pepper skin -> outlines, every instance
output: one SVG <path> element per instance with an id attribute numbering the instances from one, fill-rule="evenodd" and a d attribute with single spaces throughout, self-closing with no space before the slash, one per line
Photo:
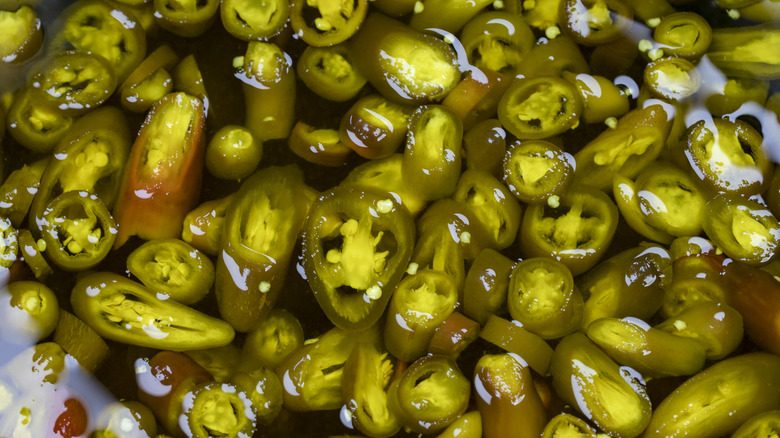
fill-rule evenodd
<path id="1" fill-rule="evenodd" d="M 71 296 L 71 303 L 77 316 L 85 321 L 104 338 L 133 345 L 146 346 L 159 349 L 183 350 L 214 347 L 228 344 L 234 338 L 234 330 L 226 323 L 171 300 L 161 301 L 155 292 L 138 283 L 113 273 L 101 272 L 85 276 L 74 286 Z"/>
<path id="2" fill-rule="evenodd" d="M 756 352 L 733 357 L 719 362 L 690 378 L 664 399 L 656 408 L 643 437 L 650 438 L 672 436 L 683 436 L 698 438 L 728 435 L 753 416 L 764 411 L 780 408 L 780 357 L 764 352 Z"/>
<path id="3" fill-rule="evenodd" d="M 766 272 L 735 261 L 726 267 L 724 279 L 729 304 L 742 314 L 745 326 L 745 331 L 752 340 L 767 351 L 780 355 L 780 282 L 770 274 Z"/>
<path id="4" fill-rule="evenodd" d="M 577 278 L 577 284 L 586 298 L 581 326 L 585 330 L 591 322 L 603 317 L 614 317 L 618 318 L 630 316 L 648 320 L 661 307 L 665 289 L 670 282 L 673 271 L 669 254 L 666 249 L 660 246 L 639 246 L 624 251 L 604 261 L 581 277 Z"/>
<path id="5" fill-rule="evenodd" d="M 202 175 L 205 149 L 205 107 L 198 98 L 179 92 L 167 95 L 149 112 L 133 145 L 125 170 L 114 213 L 119 228 L 115 248 L 123 245 L 131 235 L 137 235 L 143 239 L 178 237 L 181 233 L 184 217 L 197 203 Z"/>
<path id="6" fill-rule="evenodd" d="M 473 260 L 466 276 L 463 294 L 461 301 L 463 314 L 483 325 L 491 314 L 500 314 L 506 303 L 510 274 L 514 265 L 513 261 L 495 250 L 487 247 Z"/>
<path id="7" fill-rule="evenodd" d="M 244 182 L 234 197 L 227 211 L 223 228 L 219 258 L 216 265 L 216 295 L 221 317 L 239 331 L 246 332 L 255 328 L 272 309 L 282 290 L 291 256 L 298 236 L 302 228 L 312 197 L 309 189 L 303 182 L 303 175 L 295 166 L 266 168 L 257 172 Z"/>
<path id="8" fill-rule="evenodd" d="M 672 317 L 655 326 L 656 329 L 662 330 L 677 336 L 691 339 L 704 346 L 707 359 L 712 360 L 719 360 L 727 356 L 739 347 L 743 339 L 743 316 L 736 310 L 727 304 L 710 301 L 701 301 Z"/>
<path id="9" fill-rule="evenodd" d="M 599 428 L 611 435 L 628 438 L 639 436 L 651 420 L 651 404 L 640 379 L 616 363 L 582 333 L 575 333 L 564 338 L 557 346 L 551 360 L 551 372 L 555 391 L 564 401 L 575 407 Z"/>
<path id="10" fill-rule="evenodd" d="M 474 373 L 474 383 L 477 405 L 482 418 L 483 438 L 538 438 L 544 428 L 546 420 L 545 409 L 534 385 L 531 370 L 522 358 L 512 353 L 484 355 L 477 361 Z"/>
<path id="11" fill-rule="evenodd" d="M 14 64 L 26 61 L 38 52 L 43 42 L 43 32 L 42 23 L 38 16 L 31 6 L 27 5 L 22 5 L 14 11 L 10 11 L 6 10 L 0 11 L 0 20 L 3 24 L 3 36 L 0 40 L 0 60 L 5 63 Z"/>

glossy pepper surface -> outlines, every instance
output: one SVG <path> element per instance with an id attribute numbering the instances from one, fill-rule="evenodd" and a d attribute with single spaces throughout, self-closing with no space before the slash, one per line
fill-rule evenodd
<path id="1" fill-rule="evenodd" d="M 183 350 L 219 346 L 227 344 L 233 339 L 234 331 L 227 323 L 170 300 L 160 300 L 155 292 L 138 283 L 116 274 L 101 272 L 83 277 L 75 286 L 72 292 L 71 300 L 75 313 L 105 338 L 125 343 L 161 349 Z"/>
<path id="2" fill-rule="evenodd" d="M 116 246 L 121 246 L 132 234 L 147 239 L 174 237 L 180 235 L 184 217 L 196 204 L 199 194 L 205 149 L 204 131 L 206 114 L 204 105 L 198 98 L 181 92 L 168 94 L 148 113 L 140 132 L 134 143 L 125 170 L 114 214 L 119 225 Z"/>
<path id="3" fill-rule="evenodd" d="M 293 166 L 267 168 L 256 173 L 242 184 L 227 210 L 220 244 L 221 250 L 216 266 L 216 294 L 221 317 L 239 331 L 249 331 L 256 327 L 271 310 L 282 291 L 289 263 L 297 237 L 301 231 L 312 196 L 303 180 L 301 172 Z"/>
<path id="4" fill-rule="evenodd" d="M 339 186 L 321 196 L 312 207 L 306 224 L 303 244 L 304 268 L 308 282 L 326 316 L 338 327 L 353 329 L 368 328 L 379 319 L 404 271 L 412 253 L 415 231 L 411 217 L 405 207 L 401 206 L 388 194 L 380 191 L 347 186 Z"/>

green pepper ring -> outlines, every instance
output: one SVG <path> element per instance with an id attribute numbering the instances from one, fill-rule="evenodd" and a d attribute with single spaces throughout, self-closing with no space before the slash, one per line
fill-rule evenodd
<path id="1" fill-rule="evenodd" d="M 92 268 L 102 261 L 110 251 L 116 238 L 117 228 L 116 223 L 103 202 L 95 195 L 85 191 L 74 191 L 63 192 L 51 201 L 42 213 L 41 234 L 46 244 L 46 253 L 51 261 L 63 269 L 72 271 Z M 73 236 L 73 232 L 62 229 L 67 225 L 72 226 L 75 231 L 82 231 L 84 225 L 89 225 L 88 230 L 92 232 L 87 236 Z M 67 216 L 74 213 L 82 215 L 78 217 Z M 68 219 L 73 222 L 67 223 Z"/>

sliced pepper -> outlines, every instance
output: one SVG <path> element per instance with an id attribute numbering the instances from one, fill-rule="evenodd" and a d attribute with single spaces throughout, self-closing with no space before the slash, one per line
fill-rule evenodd
<path id="1" fill-rule="evenodd" d="M 118 232 L 116 224 L 106 207 L 96 195 L 81 191 L 67 191 L 53 199 L 44 210 L 38 224 L 43 239 L 46 245 L 46 253 L 51 261 L 64 270 L 74 271 L 89 269 L 97 265 L 109 254 Z"/>
<path id="2" fill-rule="evenodd" d="M 301 55 L 296 64 L 296 71 L 299 77 L 306 85 L 310 89 L 323 98 L 336 102 L 341 102 L 349 100 L 358 94 L 367 81 L 363 75 L 355 66 L 355 61 L 351 53 L 346 45 L 335 45 L 327 47 L 308 46 Z"/>
<path id="3" fill-rule="evenodd" d="M 188 244 L 178 239 L 160 239 L 147 242 L 135 249 L 127 258 L 126 262 L 128 271 L 150 289 L 164 293 L 171 299 L 184 304 L 192 304 L 203 298 L 210 290 L 214 282 L 214 266 L 209 258 Z"/>
<path id="4" fill-rule="evenodd" d="M 301 40 L 312 46 L 323 47 L 341 43 L 353 36 L 361 26 L 366 16 L 368 8 L 368 0 L 292 0 L 290 4 L 290 22 L 295 33 L 300 35 Z"/>
<path id="5" fill-rule="evenodd" d="M 319 198 L 312 206 L 305 229 L 303 245 L 303 266 L 310 286 L 320 306 L 333 324 L 346 329 L 357 329 L 369 327 L 375 323 L 382 314 L 410 259 L 414 238 L 414 224 L 407 210 L 385 192 L 348 186 L 338 186 Z"/>
<path id="6" fill-rule="evenodd" d="M 263 40 L 276 36 L 282 31 L 289 15 L 289 5 L 287 1 L 281 0 L 273 0 L 265 2 L 248 2 L 240 0 L 223 0 L 219 8 L 222 23 L 226 31 L 236 38 L 246 41 Z"/>
<path id="7" fill-rule="evenodd" d="M 146 38 L 145 31 L 132 12 L 124 5 L 97 0 L 80 0 L 70 6 L 62 13 L 60 27 L 56 28 L 49 46 L 54 51 L 67 47 L 93 52 L 105 58 L 114 67 L 117 83 L 124 81 L 146 54 Z"/>
<path id="8" fill-rule="evenodd" d="M 43 32 L 42 23 L 38 16 L 31 6 L 27 5 L 21 5 L 14 11 L 0 10 L 0 20 L 3 24 L 3 36 L 0 40 L 0 60 L 5 63 L 20 63 L 26 61 L 38 52 L 43 42 Z"/>
<path id="9" fill-rule="evenodd" d="M 131 235 L 137 235 L 144 239 L 175 237 L 181 234 L 183 220 L 187 213 L 196 205 L 199 195 L 205 149 L 205 108 L 200 100 L 185 93 L 177 92 L 168 95 L 156 104 L 148 114 L 134 143 L 127 163 L 114 212 L 120 230 L 116 240 L 116 247 L 123 245 Z"/>
<path id="10" fill-rule="evenodd" d="M 170 300 L 161 300 L 155 292 L 138 283 L 116 274 L 105 272 L 98 272 L 82 277 L 74 286 L 71 297 L 74 312 L 104 338 L 124 343 L 160 349 L 183 350 L 214 347 L 228 344 L 234 338 L 234 331 L 227 323 Z"/>
<path id="11" fill-rule="evenodd" d="M 114 68 L 103 56 L 84 50 L 74 50 L 54 53 L 32 68 L 30 80 L 34 90 L 33 99 L 38 99 L 41 103 L 68 114 L 82 114 L 100 105 L 112 95 L 117 84 Z"/>
<path id="12" fill-rule="evenodd" d="M 562 133 L 577 126 L 582 110 L 582 102 L 580 96 L 575 87 L 563 78 L 551 76 L 527 77 L 523 79 L 515 79 L 510 87 L 504 94 L 498 106 L 498 117 L 504 127 L 519 139 L 542 139 L 551 137 Z"/>
<path id="13" fill-rule="evenodd" d="M 217 16 L 220 4 L 220 0 L 185 1 L 173 0 L 152 0 L 155 20 L 161 27 L 175 34 L 186 37 L 195 37 L 205 32 L 215 20 Z"/>
<path id="14" fill-rule="evenodd" d="M 62 141 L 54 150 L 53 156 L 49 160 L 30 208 L 30 222 L 33 230 L 41 230 L 44 209 L 60 194 L 70 191 L 84 191 L 95 195 L 110 209 L 115 203 L 130 144 L 130 135 L 127 120 L 122 112 L 114 107 L 105 106 L 92 111 L 78 120 L 66 134 Z"/>
<path id="15" fill-rule="evenodd" d="M 302 172 L 294 166 L 281 167 L 269 167 L 257 172 L 244 182 L 229 206 L 224 222 L 219 257 L 216 267 L 216 277 L 215 288 L 220 315 L 238 331 L 247 332 L 257 327 L 274 306 L 282 291 L 291 257 L 312 199 L 311 191 L 303 182 Z"/>
<path id="16" fill-rule="evenodd" d="M 535 204 L 544 202 L 551 196 L 559 196 L 563 194 L 572 178 L 575 170 L 575 160 L 573 156 L 559 147 L 545 140 L 526 140 L 524 141 L 513 141 L 509 146 L 503 162 L 503 179 L 510 191 L 520 200 L 526 203 Z"/>

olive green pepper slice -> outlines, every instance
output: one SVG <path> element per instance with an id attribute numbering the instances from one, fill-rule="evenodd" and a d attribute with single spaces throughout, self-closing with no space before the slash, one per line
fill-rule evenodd
<path id="1" fill-rule="evenodd" d="M 293 314 L 282 308 L 274 308 L 257 328 L 248 333 L 243 345 L 242 355 L 248 358 L 257 359 L 268 366 L 275 369 L 289 354 L 303 346 L 304 336 L 302 325 Z"/>
<path id="2" fill-rule="evenodd" d="M 616 363 L 582 333 L 575 333 L 566 337 L 557 345 L 551 360 L 550 368 L 556 393 L 566 402 L 575 407 L 601 430 L 617 436 L 634 437 L 641 433 L 651 420 L 651 405 L 640 376 L 634 374 L 627 368 L 621 367 Z"/>
<path id="3" fill-rule="evenodd" d="M 203 298 L 210 290 L 214 282 L 214 266 L 210 259 L 199 251 L 183 241 L 176 239 L 158 239 L 146 242 L 131 252 L 126 261 L 128 271 L 150 289 L 164 293 L 171 299 L 184 304 L 192 304 Z"/>
<path id="4" fill-rule="evenodd" d="M 344 366 L 344 378 L 342 388 L 342 396 L 348 410 L 352 415 L 351 420 L 353 427 L 371 437 L 390 437 L 394 435 L 401 429 L 402 425 L 397 415 L 389 408 L 386 389 L 389 385 L 393 370 L 393 365 L 386 353 L 379 351 L 376 346 L 368 343 L 361 343 L 355 346 Z"/>
<path id="5" fill-rule="evenodd" d="M 59 317 L 59 306 L 57 298 L 53 291 L 45 284 L 35 281 L 15 281 L 7 284 L 7 293 L 9 297 L 8 306 L 3 306 L 2 314 L 4 320 L 13 321 L 12 326 L 8 328 L 9 331 L 22 338 L 27 342 L 34 343 L 49 336 L 56 328 Z"/>
<path id="6" fill-rule="evenodd" d="M 722 277 L 725 266 L 732 260 L 716 254 L 708 253 L 685 255 L 674 260 L 672 281 L 666 289 L 664 293 L 661 310 L 662 314 L 667 317 L 675 316 L 699 303 L 708 301 L 721 302 L 726 302 L 726 288 Z"/>
<path id="7" fill-rule="evenodd" d="M 387 194 L 379 191 L 347 186 L 338 186 L 320 197 L 311 208 L 305 228 L 303 243 L 303 266 L 310 286 L 320 306 L 331 321 L 338 327 L 354 329 L 365 328 L 373 325 L 382 314 L 410 259 L 414 238 L 414 225 L 408 211 Z"/>
<path id="8" fill-rule="evenodd" d="M 560 196 L 565 190 L 574 173 L 575 167 L 575 161 L 573 156 L 559 147 L 549 142 L 542 140 L 527 140 L 525 141 L 515 141 L 510 144 L 503 161 L 503 171 L 504 181 L 511 192 L 520 200 L 526 203 L 533 204 L 544 202 L 551 196 Z"/>
<path id="9" fill-rule="evenodd" d="M 380 95 L 369 95 L 358 100 L 342 117 L 339 128 L 339 139 L 348 147 L 364 158 L 375 159 L 387 157 L 396 152 L 403 142 L 407 135 L 408 122 L 413 111 L 412 107 L 393 102 Z"/>
<path id="10" fill-rule="evenodd" d="M 592 426 L 582 419 L 571 414 L 567 413 L 560 413 L 549 420 L 546 425 L 541 436 L 544 438 L 597 438 L 597 432 Z"/>
<path id="11" fill-rule="evenodd" d="M 644 86 L 647 86 L 654 95 L 672 102 L 682 102 L 688 99 L 696 93 L 701 85 L 702 79 L 695 65 L 690 61 L 684 58 L 670 56 L 661 58 L 647 64 L 645 68 L 643 77 L 644 81 Z"/>
<path id="12" fill-rule="evenodd" d="M 184 350 L 215 347 L 228 344 L 234 338 L 234 331 L 227 323 L 170 300 L 160 300 L 155 292 L 138 283 L 113 273 L 101 272 L 87 275 L 81 278 L 74 287 L 71 296 L 71 303 L 76 314 L 104 338 L 132 345 L 146 346 L 159 349 Z"/>
<path id="13" fill-rule="evenodd" d="M 473 410 L 462 415 L 437 436 L 437 438 L 482 438 L 482 421 L 480 413 L 476 410 Z"/>
<path id="14" fill-rule="evenodd" d="M 497 251 L 487 247 L 473 260 L 466 276 L 463 290 L 462 311 L 465 315 L 484 325 L 490 315 L 500 313 L 501 309 L 505 306 L 510 275 L 514 265 L 513 261 Z"/>
<path id="15" fill-rule="evenodd" d="M 122 112 L 117 108 L 105 106 L 92 111 L 77 121 L 67 133 L 62 141 L 54 150 L 54 154 L 47 164 L 37 192 L 30 207 L 30 220 L 34 229 L 40 229 L 38 222 L 42 220 L 44 210 L 54 198 L 65 192 L 72 191 L 86 191 L 96 195 L 110 209 L 116 200 L 122 175 L 130 146 L 130 135 L 127 120 Z"/>
<path id="16" fill-rule="evenodd" d="M 186 418 L 178 423 L 185 436 L 196 438 L 207 438 L 215 436 L 223 436 L 250 437 L 256 432 L 256 419 L 252 410 L 250 398 L 233 384 L 225 383 L 208 382 L 196 386 L 184 396 L 183 404 L 185 408 L 181 414 Z"/>
<path id="17" fill-rule="evenodd" d="M 122 105 L 127 110 L 140 113 L 148 110 L 159 100 L 172 91 L 173 81 L 169 72 L 178 63 L 178 55 L 167 45 L 162 45 L 156 49 L 140 63 L 119 87 L 119 91 Z"/>
<path id="18" fill-rule="evenodd" d="M 732 434 L 732 438 L 769 438 L 780 435 L 780 410 L 773 410 L 758 414 L 752 417 L 744 423 Z"/>
<path id="19" fill-rule="evenodd" d="M 113 94 L 117 84 L 113 66 L 102 56 L 91 52 L 80 50 L 75 50 L 54 53 L 33 67 L 31 74 L 30 82 L 35 90 L 33 97 L 50 106 L 66 113 L 75 114 L 81 114 L 100 105 Z"/>
<path id="20" fill-rule="evenodd" d="M 220 383 L 228 381 L 231 376 L 238 371 L 239 367 L 243 368 L 244 364 L 248 362 L 241 361 L 241 349 L 232 343 L 223 346 L 204 349 L 190 350 L 184 351 L 185 354 L 195 361 L 212 375 L 215 381 Z M 256 365 L 256 360 L 251 362 Z"/>
<path id="21" fill-rule="evenodd" d="M 21 257 L 33 273 L 37 280 L 44 281 L 54 272 L 42 254 L 46 247 L 45 240 L 41 239 L 36 241 L 29 229 L 20 229 L 18 235 L 18 241 Z"/>
<path id="22" fill-rule="evenodd" d="M 686 132 L 682 150 L 687 162 L 699 179 L 715 190 L 750 196 L 759 193 L 769 184 L 772 165 L 761 134 L 749 125 L 739 120 L 731 121 L 716 118 L 711 122 L 700 121 L 691 126 Z"/>
<path id="23" fill-rule="evenodd" d="M 246 108 L 246 112 L 244 125 L 251 130 L 260 141 L 287 138 L 295 121 L 295 102 L 296 84 L 292 58 L 276 44 L 254 41 L 249 43 L 243 56 L 235 58 L 233 63 L 236 68 L 235 77 L 242 81 L 242 86 Z"/>
<path id="24" fill-rule="evenodd" d="M 780 245 L 780 223 L 765 206 L 755 200 L 734 196 L 723 195 L 712 198 L 708 203 L 702 226 L 708 237 L 712 240 L 730 257 L 748 264 L 756 265 L 763 264 L 771 260 L 776 254 Z"/>
<path id="25" fill-rule="evenodd" d="M 211 256 L 217 256 L 220 250 L 220 244 L 223 231 L 226 214 L 229 207 L 235 194 L 231 194 L 226 197 L 205 202 L 197 207 L 186 215 L 183 223 L 182 236 L 182 240 L 203 252 Z"/>
<path id="26" fill-rule="evenodd" d="M 461 119 L 453 110 L 441 105 L 420 106 L 410 117 L 402 170 L 404 184 L 415 188 L 427 201 L 443 198 L 453 193 L 460 175 L 462 158 L 461 147 L 463 129 Z"/>
<path id="27" fill-rule="evenodd" d="M 30 165 L 22 165 L 22 167 L 13 171 L 5 180 L 0 188 L 0 216 L 8 218 L 15 227 L 19 227 L 26 217 L 34 198 L 39 188 L 42 176 L 49 160 L 48 158 L 44 158 Z"/>
<path id="28" fill-rule="evenodd" d="M 583 301 L 582 296 L 576 287 L 571 273 L 565 265 L 553 259 L 538 257 L 533 257 L 521 261 L 515 265 L 511 272 L 507 298 L 507 307 L 512 318 L 518 321 L 528 330 L 546 339 L 559 338 L 571 333 L 579 327 L 582 317 Z"/>
<path id="29" fill-rule="evenodd" d="M 360 344 L 379 345 L 380 340 L 375 327 L 367 330 L 357 331 L 348 331 L 337 328 L 333 328 L 315 339 L 307 341 L 303 346 L 292 353 L 275 369 L 283 386 L 284 407 L 289 410 L 301 412 L 316 410 L 339 409 L 344 403 L 342 390 L 345 377 L 345 366 L 356 346 Z"/>
<path id="30" fill-rule="evenodd" d="M 699 14 L 692 12 L 677 12 L 663 17 L 652 33 L 656 43 L 661 44 L 665 55 L 681 57 L 691 60 L 697 60 L 706 53 L 712 39 L 712 30 L 708 22 Z"/>
<path id="31" fill-rule="evenodd" d="M 413 216 L 417 216 L 426 206 L 427 201 L 420 196 L 415 189 L 404 184 L 402 176 L 403 154 L 394 154 L 382 159 L 370 160 L 354 168 L 340 184 L 345 185 L 351 185 L 382 190 L 386 192 L 409 211 Z"/>
<path id="32" fill-rule="evenodd" d="M 74 116 L 69 115 L 41 104 L 38 100 L 33 97 L 35 93 L 33 87 L 28 85 L 23 87 L 15 93 L 13 100 L 6 114 L 6 125 L 9 133 L 19 144 L 32 151 L 39 153 L 49 153 L 65 135 L 75 120 Z"/>
<path id="33" fill-rule="evenodd" d="M 121 4 L 109 3 L 102 0 L 80 0 L 70 6 L 62 13 L 60 27 L 55 29 L 49 48 L 54 51 L 66 47 L 89 51 L 104 57 L 114 68 L 117 83 L 123 82 L 146 54 L 146 39 L 144 30 L 134 14 Z"/>
<path id="34" fill-rule="evenodd" d="M 245 181 L 235 195 L 227 211 L 223 226 L 219 258 L 217 263 L 215 288 L 220 315 L 236 329 L 245 332 L 254 329 L 273 308 L 283 289 L 289 264 L 297 238 L 302 229 L 313 196 L 303 181 L 303 176 L 299 169 L 293 166 L 264 168 Z"/>
<path id="35" fill-rule="evenodd" d="M 22 5 L 14 11 L 10 11 L 6 10 L 0 11 L 0 20 L 3 24 L 3 36 L 0 40 L 0 60 L 5 63 L 20 63 L 27 60 L 37 53 L 43 42 L 43 30 L 41 21 L 36 13 L 30 5 Z"/>
<path id="36" fill-rule="evenodd" d="M 454 49 L 449 45 L 430 34 L 418 32 L 397 21 L 378 13 L 373 13 L 368 15 L 360 31 L 350 41 L 350 51 L 362 55 L 356 59 L 357 66 L 366 76 L 369 82 L 383 95 L 398 102 L 417 104 L 441 101 L 459 82 L 461 76 Z"/>
<path id="37" fill-rule="evenodd" d="M 543 339 L 527 330 L 517 321 L 509 321 L 494 314 L 489 316 L 480 333 L 480 337 L 487 341 L 521 357 L 534 371 L 543 376 L 548 374 L 550 359 L 553 353 L 552 347 Z"/>
<path id="38" fill-rule="evenodd" d="M 468 169 L 475 169 L 487 172 L 499 178 L 502 173 L 502 161 L 506 153 L 507 145 L 507 134 L 505 129 L 501 125 L 498 119 L 492 118 L 477 123 L 469 129 L 464 132 L 463 139 L 463 151 Z"/>
<path id="39" fill-rule="evenodd" d="M 560 10 L 560 21 L 562 28 L 580 44 L 587 45 L 594 45 L 603 44 L 618 39 L 631 25 L 634 13 L 632 8 L 625 0 L 562 0 Z"/>
<path id="40" fill-rule="evenodd" d="M 92 268 L 102 261 L 108 254 L 112 247 L 117 233 L 117 225 L 105 205 L 96 195 L 81 191 L 68 191 L 54 198 L 44 210 L 38 224 L 42 236 L 46 244 L 46 253 L 52 262 L 63 269 L 72 271 Z"/>
<path id="41" fill-rule="evenodd" d="M 281 413 L 283 405 L 283 390 L 281 381 L 272 369 L 250 360 L 242 360 L 237 370 L 229 377 L 229 381 L 245 393 L 251 402 L 251 407 L 256 419 L 257 425 L 270 426 Z"/>
<path id="42" fill-rule="evenodd" d="M 483 355 L 476 363 L 473 380 L 477 396 L 476 400 L 483 422 L 483 438 L 523 438 L 538 437 L 544 429 L 546 416 L 545 409 L 535 387 L 531 371 L 524 359 L 513 353 Z"/>
<path id="43" fill-rule="evenodd" d="M 153 5 L 155 21 L 163 28 L 175 34 L 186 37 L 192 37 L 197 36 L 205 32 L 211 25 L 217 16 L 220 4 L 220 0 L 188 1 L 164 0 L 152 0 Z"/>
<path id="44" fill-rule="evenodd" d="M 577 126 L 582 109 L 582 102 L 579 94 L 569 82 L 559 77 L 548 76 L 519 79 L 515 79 L 500 101 L 498 109 L 498 117 L 504 127 L 519 139 L 541 139 L 551 137 L 562 133 Z"/>
<path id="45" fill-rule="evenodd" d="M 604 122 L 611 117 L 621 117 L 629 111 L 629 95 L 611 80 L 604 76 L 582 73 L 578 74 L 566 71 L 562 76 L 575 85 L 582 99 L 583 109 L 581 120 L 587 123 L 599 123 Z"/>
<path id="46" fill-rule="evenodd" d="M 780 65 L 772 48 L 776 46 L 780 40 L 780 31 L 768 24 L 755 26 L 713 29 L 712 41 L 707 54 L 710 61 L 727 75 L 771 80 L 780 78 Z"/>
<path id="47" fill-rule="evenodd" d="M 671 128 L 671 118 L 665 105 L 648 102 L 646 106 L 637 108 L 620 118 L 614 128 L 608 128 L 574 155 L 576 162 L 576 169 L 573 183 L 589 184 L 604 190 L 612 186 L 614 175 L 620 175 L 631 179 L 659 156 L 665 144 Z"/>
<path id="48" fill-rule="evenodd" d="M 744 332 L 742 315 L 732 307 L 726 304 L 712 301 L 701 301 L 672 317 L 655 326 L 656 329 L 662 330 L 677 336 L 694 340 L 704 347 L 707 360 L 720 360 L 735 350 L 742 341 Z"/>
<path id="49" fill-rule="evenodd" d="M 402 361 L 411 362 L 425 354 L 435 331 L 454 310 L 458 302 L 458 293 L 453 279 L 444 273 L 433 270 L 426 269 L 417 271 L 414 275 L 406 276 L 396 287 L 387 310 L 384 333 L 385 346 L 391 354 Z"/>
<path id="50" fill-rule="evenodd" d="M 581 326 L 584 330 L 595 320 L 605 317 L 614 317 L 618 318 L 631 316 L 648 320 L 661 306 L 665 290 L 670 283 L 673 271 L 669 253 L 664 247 L 653 245 L 641 245 L 621 252 L 607 259 L 577 279 L 577 285 L 586 299 Z"/>
<path id="51" fill-rule="evenodd" d="M 395 408 L 403 424 L 416 433 L 435 433 L 444 429 L 466 411 L 470 396 L 470 384 L 468 379 L 463 375 L 455 361 L 449 357 L 437 355 L 430 355 L 418 359 L 408 367 L 398 381 L 391 399 L 391 406 Z"/>
<path id="52" fill-rule="evenodd" d="M 619 364 L 630 367 L 647 377 L 681 376 L 692 375 L 703 369 L 706 357 L 704 346 L 691 339 L 676 336 L 656 328 L 637 318 L 628 317 L 626 318 L 600 318 L 589 324 L 586 329 L 586 335 Z"/>
<path id="53" fill-rule="evenodd" d="M 575 276 L 587 270 L 596 264 L 608 247 L 616 230 L 618 214 L 616 206 L 606 194 L 592 187 L 586 186 L 578 186 L 555 198 L 554 203 L 529 205 L 526 210 L 520 228 L 520 245 L 527 256 L 551 257 L 565 264 Z"/>
<path id="54" fill-rule="evenodd" d="M 211 174 L 222 179 L 241 180 L 251 175 L 257 168 L 262 158 L 263 152 L 263 144 L 248 128 L 237 125 L 225 125 L 217 131 L 207 145 L 205 158 L 206 166 Z"/>
<path id="55" fill-rule="evenodd" d="M 312 46 L 321 47 L 342 43 L 353 36 L 361 26 L 366 16 L 368 8 L 368 0 L 292 0 L 290 4 L 290 22 L 294 31 L 303 41 Z"/>
<path id="56" fill-rule="evenodd" d="M 764 352 L 756 352 L 733 357 L 719 362 L 690 378 L 664 399 L 656 408 L 644 436 L 648 438 L 667 436 L 688 436 L 694 438 L 727 435 L 756 414 L 780 407 L 780 357 Z"/>
<path id="57" fill-rule="evenodd" d="M 488 11 L 478 15 L 468 22 L 461 33 L 460 40 L 468 57 L 469 62 L 477 68 L 491 70 L 509 76 L 515 76 L 521 63 L 532 47 L 535 41 L 533 33 L 528 25 L 520 16 L 504 11 Z"/>
<path id="58" fill-rule="evenodd" d="M 299 120 L 293 128 L 292 132 L 288 138 L 287 143 L 290 150 L 298 156 L 309 162 L 323 166 L 336 167 L 340 167 L 346 164 L 352 154 L 352 150 L 341 141 L 338 130 L 324 128 L 320 129 L 309 125 Z"/>
<path id="59" fill-rule="evenodd" d="M 52 339 L 64 349 L 68 354 L 76 359 L 80 366 L 91 373 L 95 373 L 110 355 L 110 350 L 108 345 L 104 339 L 84 321 L 71 313 L 59 308 L 59 318 Z"/>
<path id="60" fill-rule="evenodd" d="M 222 23 L 226 31 L 236 38 L 246 41 L 261 40 L 270 38 L 279 34 L 283 29 L 289 15 L 289 5 L 287 1 L 279 0 L 274 0 L 263 2 L 250 2 L 239 0 L 222 0 L 220 7 L 220 14 Z"/>
<path id="61" fill-rule="evenodd" d="M 355 68 L 355 63 L 351 54 L 346 45 L 335 45 L 327 47 L 308 46 L 301 55 L 296 64 L 296 71 L 299 77 L 306 85 L 310 89 L 323 98 L 336 102 L 341 102 L 349 100 L 358 94 L 367 81 L 361 72 Z"/>
<path id="62" fill-rule="evenodd" d="M 509 247 L 515 240 L 520 224 L 522 209 L 520 205 L 501 181 L 487 173 L 475 170 L 467 170 L 461 174 L 452 197 L 455 201 L 462 202 L 470 208 L 478 222 L 480 222 L 487 231 L 490 246 L 498 250 Z"/>

